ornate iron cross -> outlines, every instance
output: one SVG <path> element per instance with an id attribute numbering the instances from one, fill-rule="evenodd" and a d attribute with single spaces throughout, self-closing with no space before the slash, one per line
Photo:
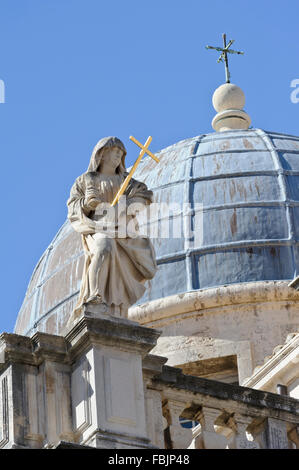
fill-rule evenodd
<path id="1" fill-rule="evenodd" d="M 244 52 L 240 51 L 236 51 L 228 48 L 233 44 L 234 40 L 230 40 L 228 44 L 226 44 L 226 35 L 225 33 L 222 35 L 223 39 L 223 48 L 220 47 L 206 46 L 206 49 L 214 49 L 218 51 L 222 52 L 218 60 L 217 61 L 218 64 L 220 61 L 225 63 L 225 69 L 226 83 L 230 83 L 230 76 L 228 64 L 228 58 L 227 53 L 238 54 L 244 54 Z"/>

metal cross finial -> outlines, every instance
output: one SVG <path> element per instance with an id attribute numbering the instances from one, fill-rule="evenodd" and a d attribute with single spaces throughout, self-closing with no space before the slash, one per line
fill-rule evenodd
<path id="1" fill-rule="evenodd" d="M 225 65 L 225 67 L 226 83 L 230 83 L 230 75 L 228 65 L 228 60 L 227 53 L 238 54 L 244 54 L 244 52 L 240 51 L 236 51 L 228 48 L 233 44 L 234 40 L 230 40 L 228 44 L 226 44 L 226 35 L 225 33 L 222 35 L 223 39 L 223 48 L 210 46 L 206 46 L 206 49 L 214 49 L 218 51 L 222 52 L 217 62 L 217 63 L 222 62 L 224 61 Z"/>

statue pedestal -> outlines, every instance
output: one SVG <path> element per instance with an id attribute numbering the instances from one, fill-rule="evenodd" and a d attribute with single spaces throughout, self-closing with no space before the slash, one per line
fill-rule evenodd
<path id="1" fill-rule="evenodd" d="M 112 317 L 123 318 L 128 319 L 128 307 L 123 306 L 109 306 L 103 303 L 99 304 L 87 303 L 82 305 L 81 315 L 84 316 L 99 318 L 106 318 L 107 316 Z"/>
<path id="2" fill-rule="evenodd" d="M 161 371 L 163 360 L 147 354 L 155 345 L 161 332 L 147 328 L 126 319 L 110 316 L 96 310 L 91 312 L 89 308 L 63 336 L 52 335 L 37 331 L 31 338 L 14 334 L 3 333 L 0 337 L 0 448 L 55 448 L 67 445 L 75 447 L 84 446 L 113 449 L 158 448 L 163 436 L 161 418 L 148 410 L 153 399 L 160 403 L 160 391 L 144 391 L 147 378 Z M 142 368 L 142 359 L 145 367 L 144 375 Z"/>
<path id="3" fill-rule="evenodd" d="M 77 434 L 80 443 L 99 448 L 153 448 L 146 433 L 145 403 L 142 370 L 142 360 L 155 345 L 159 335 L 158 331 L 143 327 L 136 323 L 123 318 L 119 318 L 107 315 L 93 305 L 92 309 L 86 307 L 83 315 L 64 338 L 70 346 L 70 352 L 72 365 L 71 382 L 72 410 L 75 435 Z"/>
<path id="4" fill-rule="evenodd" d="M 67 323 L 66 327 L 66 331 L 69 331 L 73 326 L 76 323 L 83 317 L 104 318 L 108 318 L 114 317 L 119 318 L 123 318 L 128 319 L 128 306 L 123 305 L 119 306 L 113 305 L 109 306 L 104 303 L 97 304 L 89 302 L 90 303 L 84 303 L 78 310 L 74 310 Z"/>

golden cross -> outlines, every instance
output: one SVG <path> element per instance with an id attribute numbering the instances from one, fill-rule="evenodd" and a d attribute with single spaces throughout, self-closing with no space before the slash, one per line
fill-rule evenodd
<path id="1" fill-rule="evenodd" d="M 141 148 L 140 154 L 123 183 L 116 195 L 111 205 L 112 206 L 114 206 L 119 200 L 125 191 L 131 179 L 141 160 L 144 154 L 146 153 L 158 163 L 160 161 L 148 148 L 152 140 L 152 136 L 149 136 L 145 144 L 143 145 L 136 139 L 132 136 L 128 137 L 137 145 Z"/>

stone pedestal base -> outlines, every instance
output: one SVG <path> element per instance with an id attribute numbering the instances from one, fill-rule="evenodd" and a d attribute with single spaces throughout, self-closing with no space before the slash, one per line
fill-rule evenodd
<path id="1" fill-rule="evenodd" d="M 82 306 L 81 315 L 84 316 L 92 316 L 100 318 L 104 315 L 121 318 L 128 318 L 128 307 L 121 305 L 122 306 L 117 306 L 115 305 L 109 306 L 103 303 L 99 304 L 89 303 L 87 303 Z"/>
<path id="2" fill-rule="evenodd" d="M 142 368 L 142 359 L 155 345 L 159 333 L 123 318 L 118 318 L 104 313 L 95 305 L 85 307 L 83 316 L 66 336 L 66 340 L 71 344 L 73 355 L 72 362 L 71 387 L 74 429 L 80 443 L 100 448 L 153 448 L 148 437 L 146 429 L 145 403 Z"/>
<path id="3" fill-rule="evenodd" d="M 96 304 L 91 302 L 87 302 L 89 303 L 84 303 L 80 309 L 73 311 L 73 312 L 68 321 L 66 327 L 66 332 L 70 330 L 76 322 L 77 323 L 81 318 L 85 317 L 104 318 L 110 317 L 123 318 L 128 319 L 128 306 L 123 305 L 119 306 L 115 305 L 108 306 L 107 304 L 103 303 Z"/>
<path id="4" fill-rule="evenodd" d="M 146 409 L 142 361 L 156 344 L 160 332 L 142 326 L 127 319 L 108 315 L 94 305 L 85 307 L 83 314 L 64 336 L 57 336 L 38 332 L 30 338 L 28 337 L 5 333 L 0 336 L 0 448 L 56 448 L 59 442 L 103 448 L 120 449 L 131 448 L 156 448 L 151 442 L 148 430 L 150 423 L 146 416 Z"/>

